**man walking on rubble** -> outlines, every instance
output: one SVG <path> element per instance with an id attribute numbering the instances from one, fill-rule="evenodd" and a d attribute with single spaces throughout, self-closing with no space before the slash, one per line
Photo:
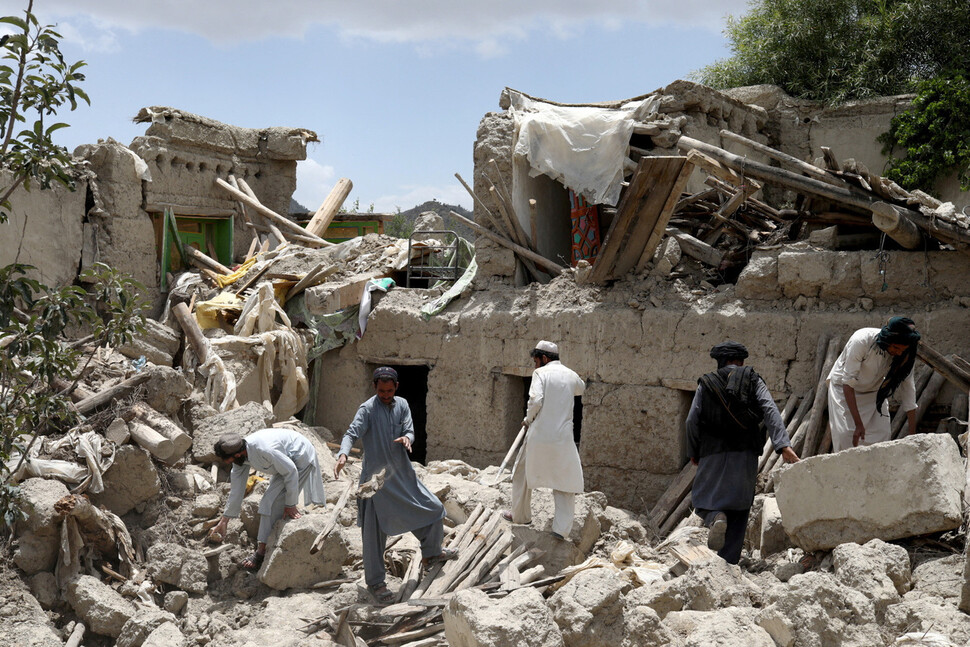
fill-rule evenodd
<path id="1" fill-rule="evenodd" d="M 512 510 L 502 513 L 506 519 L 517 524 L 531 524 L 531 496 L 533 487 L 552 488 L 555 508 L 551 534 L 560 540 L 569 536 L 574 516 L 575 494 L 584 492 L 583 474 L 579 454 L 573 439 L 573 420 L 574 398 L 585 393 L 585 384 L 579 376 L 560 362 L 558 345 L 542 339 L 530 353 L 535 366 L 530 387 L 526 416 L 522 424 L 528 429 L 524 443 L 513 469 L 512 478 Z"/>
<path id="2" fill-rule="evenodd" d="M 868 445 L 891 440 L 891 427 L 887 400 L 899 388 L 901 409 L 907 412 L 909 435 L 916 432 L 916 402 L 913 372 L 920 336 L 913 321 L 905 317 L 895 316 L 882 328 L 863 328 L 853 333 L 828 375 L 828 399 L 833 448 L 835 452 L 861 445 Z"/>
<path id="3" fill-rule="evenodd" d="M 385 584 L 384 552 L 388 535 L 398 535 L 409 531 L 420 541 L 424 567 L 456 557 L 457 551 L 442 548 L 444 508 L 440 501 L 418 480 L 408 456 L 415 438 L 410 409 L 406 400 L 395 396 L 399 383 L 397 371 L 389 367 L 380 367 L 373 372 L 373 382 L 376 394 L 361 405 L 343 437 L 334 471 L 337 479 L 355 441 L 360 439 L 364 450 L 360 483 L 364 483 L 382 469 L 386 469 L 384 485 L 370 499 L 358 498 L 358 525 L 362 532 L 365 581 L 368 589 L 378 602 L 384 604 L 392 602 L 395 596 Z"/>
<path id="4" fill-rule="evenodd" d="M 696 511 L 709 529 L 708 546 L 729 563 L 735 564 L 739 562 L 750 509 L 753 502 L 759 459 L 768 431 L 774 448 L 788 464 L 800 460 L 792 449 L 782 418 L 763 380 L 751 367 L 743 365 L 749 353 L 741 343 L 726 341 L 713 347 L 709 355 L 717 361 L 718 369 L 701 377 L 686 420 L 688 458 L 698 467 L 692 489 L 692 502 Z"/>
<path id="5" fill-rule="evenodd" d="M 251 468 L 273 475 L 258 508 L 260 519 L 257 536 L 257 551 L 240 563 L 246 570 L 258 570 L 265 558 L 266 542 L 276 522 L 283 517 L 296 519 L 302 516 L 297 507 L 300 491 L 304 493 L 305 503 L 325 505 L 326 501 L 322 476 L 315 449 L 310 441 L 298 432 L 283 428 L 267 428 L 255 432 L 244 438 L 234 432 L 221 436 L 214 446 L 215 454 L 225 463 L 233 463 L 230 477 L 231 489 L 223 516 L 209 534 L 210 539 L 220 541 L 224 538 L 229 520 L 239 516 Z"/>

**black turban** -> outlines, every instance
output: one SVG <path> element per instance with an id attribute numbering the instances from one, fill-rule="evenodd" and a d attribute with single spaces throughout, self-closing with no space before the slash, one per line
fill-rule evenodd
<path id="1" fill-rule="evenodd" d="M 710 356 L 719 362 L 733 360 L 741 360 L 745 359 L 750 355 L 744 345 L 734 341 L 728 340 L 713 347 L 710 352 Z"/>
<path id="2" fill-rule="evenodd" d="M 877 336 L 876 341 L 880 348 L 886 350 L 890 344 L 899 344 L 911 346 L 920 340 L 920 334 L 915 328 L 915 322 L 907 317 L 897 316 L 893 316 L 889 321 L 880 331 Z"/>
<path id="3" fill-rule="evenodd" d="M 373 374 L 373 379 L 375 382 L 379 380 L 391 380 L 397 383 L 398 381 L 398 374 L 394 368 L 384 366 L 386 367 L 380 367 L 375 370 Z"/>
<path id="4" fill-rule="evenodd" d="M 893 357 L 889 370 L 882 384 L 877 392 L 877 411 L 881 411 L 882 403 L 892 395 L 898 387 L 912 371 L 917 357 L 917 348 L 921 337 L 919 332 L 915 330 L 915 322 L 907 317 L 895 316 L 878 332 L 875 342 L 878 347 L 885 351 L 893 344 L 901 344 L 907 347 L 903 353 Z"/>

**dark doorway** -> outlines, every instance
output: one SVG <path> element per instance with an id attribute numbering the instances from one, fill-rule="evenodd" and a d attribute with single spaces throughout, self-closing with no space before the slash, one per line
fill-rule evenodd
<path id="1" fill-rule="evenodd" d="M 573 409 L 573 436 L 574 442 L 578 449 L 581 439 L 581 432 L 583 412 L 582 397 L 575 395 Z M 524 401 L 523 410 L 523 419 L 527 411 L 529 399 L 529 390 L 531 386 L 532 377 L 528 376 L 523 378 L 523 397 Z"/>
<path id="2" fill-rule="evenodd" d="M 426 403 L 428 384 L 429 367 L 424 365 L 390 365 L 398 372 L 399 380 L 399 387 L 396 395 L 406 400 L 410 408 L 414 427 L 415 439 L 412 447 L 411 460 L 424 464 L 427 456 L 427 437 L 426 428 L 427 416 Z"/>

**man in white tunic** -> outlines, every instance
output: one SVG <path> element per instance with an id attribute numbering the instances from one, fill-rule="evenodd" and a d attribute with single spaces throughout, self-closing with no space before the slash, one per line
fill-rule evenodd
<path id="1" fill-rule="evenodd" d="M 898 390 L 901 409 L 907 412 L 909 434 L 916 432 L 916 403 L 913 371 L 920 335 L 911 319 L 899 316 L 891 318 L 884 328 L 861 328 L 851 336 L 828 376 L 828 400 L 833 452 L 861 445 L 868 445 L 891 440 L 891 429 L 887 399 Z"/>
<path id="2" fill-rule="evenodd" d="M 301 490 L 304 494 L 305 503 L 325 505 L 326 501 L 322 476 L 315 450 L 311 442 L 298 432 L 284 428 L 267 428 L 255 432 L 244 438 L 234 433 L 222 435 L 213 448 L 216 454 L 224 463 L 233 463 L 230 477 L 231 489 L 223 516 L 210 532 L 210 538 L 218 540 L 224 537 L 229 520 L 239 516 L 251 468 L 271 475 L 270 483 L 262 498 L 258 509 L 260 520 L 257 536 L 257 551 L 240 564 L 245 568 L 252 571 L 259 568 L 265 556 L 266 542 L 276 521 L 284 517 L 296 519 L 302 516 L 297 507 Z"/>
<path id="3" fill-rule="evenodd" d="M 583 475 L 579 454 L 573 439 L 573 420 L 574 398 L 585 393 L 585 383 L 575 372 L 560 363 L 558 345 L 544 340 L 539 342 L 531 353 L 535 366 L 530 388 L 527 413 L 522 425 L 528 428 L 523 446 L 513 469 L 512 484 L 512 509 L 503 513 L 506 519 L 518 524 L 531 524 L 531 489 L 538 487 L 547 487 L 553 490 L 555 509 L 552 531 L 553 536 L 562 539 L 569 536 L 574 516 L 575 494 L 584 491 Z"/>

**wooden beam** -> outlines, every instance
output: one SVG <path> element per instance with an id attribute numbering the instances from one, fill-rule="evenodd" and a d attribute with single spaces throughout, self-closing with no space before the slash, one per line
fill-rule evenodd
<path id="1" fill-rule="evenodd" d="M 920 229 L 911 221 L 902 214 L 902 209 L 897 210 L 895 205 L 883 202 L 876 202 L 871 206 L 873 224 L 891 238 L 907 249 L 920 249 L 924 243 L 924 238 Z"/>
<path id="2" fill-rule="evenodd" d="M 261 214 L 285 228 L 298 234 L 310 237 L 314 244 L 322 246 L 331 246 L 334 244 L 317 237 L 311 234 L 301 227 L 284 217 L 271 210 L 238 189 L 234 188 L 228 183 L 220 178 L 216 178 L 215 183 L 220 187 Z"/>
<path id="3" fill-rule="evenodd" d="M 554 276 L 566 271 L 567 269 L 534 252 L 514 243 L 503 237 L 490 231 L 471 220 L 451 210 L 448 214 L 453 218 L 466 225 L 477 233 L 491 239 L 495 242 L 512 250 L 524 258 L 529 260 L 542 267 L 553 274 Z"/>
<path id="4" fill-rule="evenodd" d="M 920 341 L 918 348 L 918 357 L 956 386 L 963 392 L 970 390 L 970 373 L 962 369 L 953 362 L 934 349 L 924 341 Z"/>
<path id="5" fill-rule="evenodd" d="M 813 164 L 809 163 L 770 147 L 759 143 L 727 130 L 721 130 L 719 133 L 722 139 L 738 143 L 763 154 L 772 159 L 792 165 L 802 172 L 811 177 L 835 186 L 846 187 L 847 183 L 835 177 Z"/>
<path id="6" fill-rule="evenodd" d="M 345 201 L 353 187 L 352 181 L 347 178 L 340 178 L 306 226 L 306 231 L 315 236 L 322 237 Z"/>

